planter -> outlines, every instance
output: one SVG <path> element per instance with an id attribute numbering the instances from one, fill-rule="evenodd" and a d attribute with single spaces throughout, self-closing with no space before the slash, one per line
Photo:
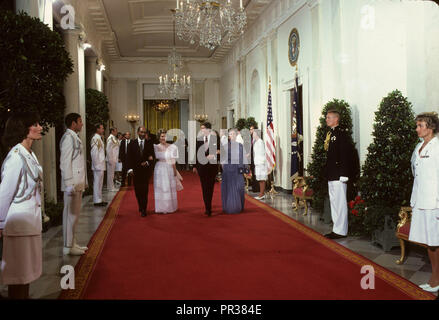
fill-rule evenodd
<path id="1" fill-rule="evenodd" d="M 329 197 L 326 197 L 324 201 L 324 206 L 323 213 L 320 219 L 321 221 L 322 219 L 325 224 L 330 224 L 332 221 L 331 210 L 330 206 L 330 202 Z"/>
<path id="2" fill-rule="evenodd" d="M 390 251 L 393 247 L 399 247 L 400 243 L 396 236 L 396 226 L 391 220 L 390 216 L 385 216 L 384 230 L 377 230 L 373 232 L 372 237 L 372 244 L 379 244 L 383 249 L 386 252 Z"/>

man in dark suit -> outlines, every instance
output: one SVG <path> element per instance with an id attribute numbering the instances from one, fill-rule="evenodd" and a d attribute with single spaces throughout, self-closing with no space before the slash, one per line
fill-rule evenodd
<path id="1" fill-rule="evenodd" d="M 346 238 L 348 230 L 348 212 L 346 195 L 347 185 L 351 171 L 350 165 L 351 161 L 350 152 L 350 145 L 346 131 L 339 127 L 340 115 L 338 111 L 334 110 L 328 110 L 326 117 L 326 125 L 331 128 L 327 133 L 324 147 L 327 152 L 326 172 L 331 210 L 331 214 L 333 223 L 333 231 L 325 235 L 325 237 L 332 239 Z"/>
<path id="2" fill-rule="evenodd" d="M 127 154 L 128 146 L 130 142 L 130 132 L 126 132 L 124 135 L 124 139 L 121 142 L 119 150 L 119 160 L 122 164 L 122 174 L 121 172 L 122 178 L 121 187 L 124 187 L 127 175 Z M 131 185 L 131 176 L 128 176 L 128 185 Z"/>
<path id="3" fill-rule="evenodd" d="M 140 212 L 142 217 L 146 216 L 148 197 L 149 181 L 153 171 L 155 156 L 153 144 L 151 141 L 146 139 L 146 134 L 147 132 L 145 127 L 139 127 L 137 133 L 139 138 L 131 140 L 128 146 L 127 157 L 126 161 L 127 161 L 128 174 L 133 174 L 133 179 L 135 192 Z"/>
<path id="4" fill-rule="evenodd" d="M 201 125 L 202 135 L 197 138 L 196 149 L 197 151 L 196 164 L 193 170 L 194 173 L 198 173 L 202 187 L 203 199 L 205 206 L 205 215 L 211 216 L 212 211 L 211 206 L 217 172 L 218 174 L 218 156 L 220 153 L 220 144 L 219 137 L 211 132 L 212 128 L 210 122 L 206 122 Z"/>

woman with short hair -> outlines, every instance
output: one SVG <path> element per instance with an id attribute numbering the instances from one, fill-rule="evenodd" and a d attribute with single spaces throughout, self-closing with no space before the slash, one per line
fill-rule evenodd
<path id="1" fill-rule="evenodd" d="M 439 187 L 439 140 L 436 134 L 439 129 L 439 120 L 436 113 L 422 113 L 416 117 L 416 130 L 422 141 L 418 143 L 412 155 L 411 161 L 411 165 L 414 178 L 411 200 L 412 214 L 409 240 L 415 242 L 427 245 L 429 258 L 432 265 L 432 274 L 428 283 L 419 286 L 424 290 L 430 292 L 435 292 L 439 290 Z"/>
<path id="2" fill-rule="evenodd" d="M 2 142 L 9 147 L 12 147 L 3 163 L 1 170 L 0 199 L 0 235 L 3 239 L 3 254 L 0 269 L 0 283 L 8 285 L 9 299 L 27 299 L 29 295 L 29 284 L 40 277 L 42 273 L 42 226 L 41 213 L 42 168 L 31 148 L 34 141 L 42 139 L 42 128 L 39 123 L 40 119 L 37 113 L 19 113 L 10 117 L 6 123 L 5 132 Z"/>
<path id="3" fill-rule="evenodd" d="M 245 186 L 243 173 L 248 170 L 247 166 L 244 161 L 244 149 L 242 144 L 237 141 L 238 131 L 232 128 L 229 132 L 229 140 L 227 144 L 220 146 L 222 147 L 221 162 L 223 174 L 222 172 L 221 192 L 223 212 L 230 214 L 240 213 L 244 210 L 245 196 Z"/>

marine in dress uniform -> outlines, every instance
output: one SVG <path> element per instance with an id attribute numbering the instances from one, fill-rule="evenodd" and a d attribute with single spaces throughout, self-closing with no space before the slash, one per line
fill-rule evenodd
<path id="1" fill-rule="evenodd" d="M 104 206 L 108 203 L 103 202 L 102 195 L 103 182 L 104 176 L 104 172 L 106 169 L 105 153 L 105 149 L 103 141 L 101 135 L 104 131 L 103 125 L 99 125 L 96 129 L 97 131 L 91 140 L 91 157 L 92 161 L 93 181 L 93 201 L 95 206 Z"/>
<path id="2" fill-rule="evenodd" d="M 117 129 L 113 128 L 109 130 L 111 133 L 107 140 L 107 145 L 106 149 L 107 153 L 107 191 L 118 191 L 114 187 L 114 175 L 119 155 L 119 141 L 116 137 Z"/>
<path id="3" fill-rule="evenodd" d="M 85 162 L 85 155 L 82 143 L 78 135 L 82 127 L 82 120 L 79 114 L 74 114 L 74 116 L 70 114 L 66 116 L 66 125 L 69 127 L 64 134 L 60 142 L 60 146 L 61 154 L 60 158 L 61 180 L 61 190 L 64 194 L 63 228 L 64 248 L 63 253 L 73 255 L 83 255 L 88 248 L 79 246 L 76 242 L 75 234 L 75 230 L 78 222 L 81 209 L 82 199 L 82 193 L 88 187 Z"/>
<path id="4" fill-rule="evenodd" d="M 350 174 L 350 146 L 346 132 L 338 126 L 340 116 L 337 111 L 328 111 L 326 119 L 326 122 L 330 129 L 327 133 L 325 144 L 325 149 L 327 152 L 326 171 L 326 175 L 328 182 L 328 187 L 331 211 L 331 215 L 333 223 L 333 231 L 325 236 L 332 239 L 343 238 L 347 236 L 348 228 L 348 212 L 346 195 L 347 189 L 347 184 Z"/>
<path id="5" fill-rule="evenodd" d="M 121 187 L 124 187 L 127 176 L 127 156 L 128 146 L 131 140 L 130 139 L 130 133 L 126 131 L 124 138 L 121 142 L 119 149 L 119 160 L 122 164 L 122 176 Z M 129 175 L 128 180 L 128 185 L 132 185 L 131 184 L 130 182 L 131 178 Z"/>

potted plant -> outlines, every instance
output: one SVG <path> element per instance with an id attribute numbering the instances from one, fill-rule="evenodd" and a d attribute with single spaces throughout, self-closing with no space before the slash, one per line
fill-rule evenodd
<path id="1" fill-rule="evenodd" d="M 395 236 L 395 230 L 400 207 L 409 205 L 413 179 L 411 171 L 411 156 L 418 140 L 415 128 L 415 119 L 411 103 L 402 94 L 399 90 L 395 90 L 382 100 L 378 109 L 375 113 L 375 122 L 372 135 L 374 139 L 369 146 L 367 156 L 362 169 L 362 176 L 360 180 L 360 187 L 361 195 L 368 206 L 368 214 L 364 216 L 365 233 L 371 235 L 373 243 L 380 243 L 385 250 L 389 250 L 393 246 L 400 245 Z"/>

